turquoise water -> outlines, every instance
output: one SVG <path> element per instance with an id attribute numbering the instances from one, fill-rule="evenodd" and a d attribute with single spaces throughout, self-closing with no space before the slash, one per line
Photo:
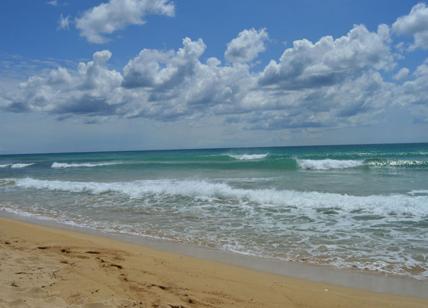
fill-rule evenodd
<path id="1" fill-rule="evenodd" d="M 393 144 L 381 145 L 326 146 L 162 151 L 10 155 L 0 156 L 0 211 L 105 231 L 162 238 L 246 254 L 265 256 L 300 262 L 327 264 L 339 267 L 406 275 L 419 279 L 428 278 L 428 144 Z"/>

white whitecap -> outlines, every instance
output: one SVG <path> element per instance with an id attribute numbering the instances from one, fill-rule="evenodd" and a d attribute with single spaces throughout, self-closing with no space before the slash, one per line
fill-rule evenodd
<path id="1" fill-rule="evenodd" d="M 9 164 L 0 164 L 0 168 L 6 168 L 7 167 L 11 165 Z"/>
<path id="2" fill-rule="evenodd" d="M 384 161 L 372 161 L 368 163 L 369 166 L 376 167 L 413 167 L 428 166 L 428 161 L 422 160 L 386 160 Z"/>
<path id="3" fill-rule="evenodd" d="M 16 169 L 24 168 L 28 167 L 32 165 L 34 165 L 34 163 L 15 163 L 13 164 L 9 167 Z"/>
<path id="4" fill-rule="evenodd" d="M 53 164 L 52 162 L 51 168 L 57 169 L 66 168 L 89 168 L 93 167 L 106 166 L 119 164 L 120 163 L 110 162 L 90 163 L 89 162 L 85 163 L 66 163 L 54 162 Z"/>
<path id="5" fill-rule="evenodd" d="M 413 190 L 408 193 L 410 195 L 428 195 L 428 190 Z"/>
<path id="6" fill-rule="evenodd" d="M 240 160 L 260 160 L 266 158 L 269 154 L 270 153 L 266 153 L 262 154 L 227 154 L 227 156 L 228 156 L 235 159 Z"/>
<path id="7" fill-rule="evenodd" d="M 353 168 L 358 167 L 364 165 L 364 161 L 358 160 L 345 160 L 323 159 L 319 160 L 305 159 L 298 159 L 297 162 L 299 167 L 303 169 L 310 170 L 319 170 L 340 169 Z"/>
<path id="8" fill-rule="evenodd" d="M 414 196 L 406 194 L 356 196 L 344 194 L 309 191 L 302 191 L 267 189 L 248 189 L 236 188 L 224 183 L 220 183 L 192 180 L 141 180 L 126 182 L 90 182 L 47 180 L 42 180 L 30 178 L 15 179 L 15 185 L 23 188 L 42 189 L 83 193 L 99 194 L 106 193 L 118 193 L 126 195 L 132 198 L 140 198 L 146 195 L 180 195 L 193 198 L 202 197 L 228 198 L 234 200 L 237 205 L 248 201 L 253 202 L 261 206 L 292 206 L 302 209 L 337 208 L 348 212 L 361 209 L 373 214 L 388 215 L 392 212 L 401 214 L 428 215 L 428 196 Z"/>

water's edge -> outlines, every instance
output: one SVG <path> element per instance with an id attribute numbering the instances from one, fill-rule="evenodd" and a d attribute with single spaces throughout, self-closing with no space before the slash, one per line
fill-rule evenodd
<path id="1" fill-rule="evenodd" d="M 377 273 L 372 273 L 335 268 L 328 265 L 317 265 L 298 263 L 270 258 L 259 257 L 246 255 L 214 249 L 196 246 L 188 244 L 166 240 L 131 235 L 97 231 L 92 229 L 63 224 L 56 222 L 39 219 L 32 217 L 25 217 L 1 211 L 0 212 L 0 217 L 2 217 L 48 227 L 50 227 L 102 237 L 139 245 L 146 246 L 153 249 L 217 262 L 263 272 L 271 273 L 284 276 L 305 279 L 316 282 L 323 282 L 340 286 L 365 290 L 380 293 L 384 293 L 423 298 L 428 298 L 428 280 L 417 280 L 413 278 Z"/>

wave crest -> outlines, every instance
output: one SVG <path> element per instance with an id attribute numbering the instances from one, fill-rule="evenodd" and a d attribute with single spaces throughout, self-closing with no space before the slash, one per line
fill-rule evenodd
<path id="1" fill-rule="evenodd" d="M 250 189 L 236 188 L 224 183 L 209 182 L 202 180 L 140 180 L 128 182 L 82 182 L 74 181 L 42 180 L 30 178 L 15 179 L 15 185 L 24 188 L 54 190 L 81 193 L 101 194 L 106 193 L 120 193 L 132 198 L 141 198 L 147 195 L 177 195 L 194 198 L 202 197 L 213 198 L 226 198 L 231 199 L 232 203 L 238 205 L 249 202 L 265 207 L 278 206 L 291 206 L 303 209 L 338 208 L 349 212 L 362 209 L 370 213 L 382 215 L 397 214 L 428 215 L 428 196 L 404 194 L 357 196 L 334 193 L 318 192 L 314 191 L 310 192 L 287 190 L 263 189 Z"/>
<path id="2" fill-rule="evenodd" d="M 33 163 L 13 163 L 15 164 L 11 164 L 10 167 L 14 169 L 17 169 L 29 167 L 30 166 L 35 164 Z"/>
<path id="3" fill-rule="evenodd" d="M 57 169 L 66 168 L 89 168 L 93 167 L 106 166 L 119 164 L 120 163 L 111 162 L 91 163 L 64 163 L 54 162 L 53 164 L 52 162 L 51 168 Z"/>
<path id="4" fill-rule="evenodd" d="M 321 170 L 340 169 L 353 168 L 358 167 L 364 165 L 364 161 L 356 160 L 345 160 L 323 159 L 319 160 L 303 159 L 297 159 L 297 163 L 300 168 L 308 170 Z"/>
<path id="5" fill-rule="evenodd" d="M 427 167 L 428 165 L 428 161 L 420 160 L 382 160 L 380 161 L 370 161 L 369 160 L 368 165 L 372 167 Z"/>
<path id="6" fill-rule="evenodd" d="M 269 154 L 270 153 L 266 153 L 262 154 L 227 154 L 227 156 L 237 160 L 258 160 L 266 158 Z"/>

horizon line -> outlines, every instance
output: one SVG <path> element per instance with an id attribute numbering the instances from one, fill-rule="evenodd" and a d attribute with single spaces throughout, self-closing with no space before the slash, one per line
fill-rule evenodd
<path id="1" fill-rule="evenodd" d="M 137 150 L 112 150 L 90 151 L 50 152 L 43 152 L 21 153 L 11 153 L 7 154 L 3 153 L 0 153 L 0 156 L 19 155 L 38 155 L 61 154 L 81 154 L 100 153 L 123 152 L 121 153 L 136 152 L 145 152 L 168 151 L 179 151 L 202 150 L 231 150 L 235 149 L 274 148 L 287 148 L 310 147 L 320 147 L 343 146 L 363 146 L 386 145 L 397 145 L 420 144 L 428 144 L 428 140 L 423 142 L 396 142 L 374 143 L 365 143 L 359 144 L 355 143 L 343 144 L 317 144 L 295 145 L 268 146 L 258 146 L 250 147 L 252 146 L 236 147 L 216 147 L 188 148 L 180 148 L 158 149 L 153 149 Z"/>

